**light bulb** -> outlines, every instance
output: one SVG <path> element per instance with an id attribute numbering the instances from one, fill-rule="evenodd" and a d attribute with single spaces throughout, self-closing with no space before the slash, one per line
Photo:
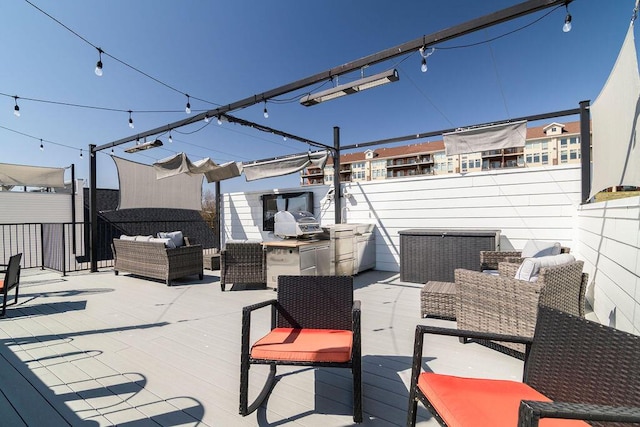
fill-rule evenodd
<path id="1" fill-rule="evenodd" d="M 205 115 L 204 120 L 205 123 L 209 123 L 210 121 L 210 117 L 209 119 L 208 115 Z"/>
<path id="2" fill-rule="evenodd" d="M 111 152 L 112 157 L 114 154 L 114 150 L 112 147 Z"/>
<path id="3" fill-rule="evenodd" d="M 428 68 L 427 67 L 426 58 L 423 57 L 422 59 L 421 66 L 421 70 L 423 73 L 427 71 Z"/>
<path id="4" fill-rule="evenodd" d="M 41 139 L 41 142 L 40 147 L 39 147 L 41 151 L 44 151 L 44 147 Z"/>
<path id="5" fill-rule="evenodd" d="M 20 115 L 21 115 L 19 106 L 16 104 L 14 108 L 14 114 L 16 117 L 20 117 Z"/>
<path id="6" fill-rule="evenodd" d="M 185 94 L 186 98 L 187 96 L 187 101 L 185 110 L 186 114 L 190 114 L 191 113 L 190 98 L 188 94 Z"/>
<path id="7" fill-rule="evenodd" d="M 222 124 L 222 121 L 220 116 L 218 116 L 217 119 L 217 124 L 220 125 Z"/>
<path id="8" fill-rule="evenodd" d="M 80 150 L 80 157 L 82 160 L 83 157 L 83 153 L 81 148 Z"/>
<path id="9" fill-rule="evenodd" d="M 568 13 L 567 13 L 564 24 L 562 28 L 562 31 L 566 33 L 567 32 L 571 31 L 572 27 L 571 20 L 572 22 L 572 18 L 570 14 Z"/>
<path id="10" fill-rule="evenodd" d="M 103 69 L 102 71 L 103 65 L 101 58 L 103 52 L 101 48 L 97 48 L 99 55 L 99 59 L 96 64 L 96 67 L 94 71 L 97 76 L 100 77 L 103 75 Z"/>
<path id="11" fill-rule="evenodd" d="M 266 106 L 265 107 L 263 111 L 264 118 L 268 118 L 269 116 Z"/>
<path id="12" fill-rule="evenodd" d="M 173 141 L 171 133 L 169 133 L 168 140 L 169 143 L 172 143 Z"/>
<path id="13" fill-rule="evenodd" d="M 134 124 L 132 118 L 129 118 L 128 125 L 132 130 L 134 128 Z"/>

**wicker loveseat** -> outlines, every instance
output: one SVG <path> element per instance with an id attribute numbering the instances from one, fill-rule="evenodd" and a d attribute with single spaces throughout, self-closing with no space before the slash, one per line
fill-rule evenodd
<path id="1" fill-rule="evenodd" d="M 558 309 L 580 317 L 584 317 L 585 293 L 589 274 L 583 272 L 583 261 L 575 261 L 565 264 L 541 268 L 537 280 L 531 282 L 514 278 L 520 264 L 499 263 L 499 275 L 494 275 L 462 269 L 455 269 L 456 309 L 456 321 L 459 329 L 519 336 L 529 338 L 533 336 L 536 323 L 538 304 Z M 504 343 L 504 346 L 521 353 L 525 349 L 521 344 Z"/>
<path id="2" fill-rule="evenodd" d="M 138 241 L 113 239 L 114 271 L 117 276 L 120 271 L 125 271 L 137 275 L 162 280 L 169 286 L 174 279 L 192 275 L 198 275 L 199 279 L 203 280 L 203 251 L 201 245 L 182 246 L 175 248 L 166 248 L 163 242 Z"/>

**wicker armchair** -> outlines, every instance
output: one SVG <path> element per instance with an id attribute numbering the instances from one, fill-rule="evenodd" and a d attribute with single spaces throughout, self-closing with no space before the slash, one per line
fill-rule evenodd
<path id="1" fill-rule="evenodd" d="M 267 278 L 266 275 L 266 253 L 262 244 L 258 242 L 227 242 L 224 248 L 220 253 L 220 276 L 221 290 L 225 292 L 226 284 L 262 284 L 266 287 Z"/>
<path id="2" fill-rule="evenodd" d="M 498 266 L 500 262 L 520 263 L 525 259 L 521 257 L 522 251 L 480 251 L 480 271 L 489 270 L 498 270 Z M 570 253 L 570 247 L 561 247 L 561 253 Z"/>
<path id="3" fill-rule="evenodd" d="M 362 422 L 362 404 L 360 302 L 353 299 L 353 280 L 351 276 L 288 276 L 282 275 L 278 277 L 277 300 L 271 300 L 245 307 L 242 316 L 242 334 L 239 413 L 244 416 L 256 410 L 269 395 L 274 384 L 277 365 L 329 367 L 347 368 L 352 371 L 353 381 L 353 420 L 357 423 Z M 250 336 L 251 328 L 251 315 L 253 311 L 271 306 L 271 331 L 265 336 L 252 344 Z M 262 391 L 250 406 L 248 402 L 249 370 L 252 364 L 270 365 L 270 371 Z"/>
<path id="4" fill-rule="evenodd" d="M 575 261 L 570 263 L 551 267 L 542 268 L 536 282 L 523 281 L 514 278 L 518 264 L 506 263 L 499 263 L 500 275 L 496 276 L 479 272 L 461 269 L 455 270 L 456 296 L 456 321 L 459 329 L 519 336 L 529 338 L 533 336 L 537 315 L 538 304 L 558 309 L 580 317 L 584 317 L 585 292 L 589 274 L 583 273 L 583 261 Z M 506 347 L 522 353 L 525 349 L 521 344 L 501 343 Z"/>
<path id="5" fill-rule="evenodd" d="M 564 418 L 589 421 L 590 425 L 603 426 L 625 426 L 640 422 L 640 343 L 640 337 L 540 305 L 534 338 L 517 337 L 420 325 L 416 327 L 407 421 L 407 426 L 414 426 L 416 421 L 417 402 L 421 401 L 441 425 L 473 426 L 488 425 L 495 427 L 512 426 L 526 427 L 537 426 L 540 418 L 553 418 L 549 422 Z M 426 333 L 486 340 L 508 340 L 527 345 L 523 382 L 512 381 L 454 377 L 439 373 L 423 372 L 423 339 Z"/>

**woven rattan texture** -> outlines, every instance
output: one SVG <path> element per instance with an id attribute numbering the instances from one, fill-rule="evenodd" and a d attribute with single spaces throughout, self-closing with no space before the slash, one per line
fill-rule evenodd
<path id="1" fill-rule="evenodd" d="M 514 279 L 513 275 L 503 276 L 506 271 L 512 272 L 515 266 L 499 264 L 501 275 L 497 276 L 461 269 L 456 269 L 456 288 L 458 295 L 456 315 L 458 328 L 476 331 L 498 333 L 527 337 L 533 337 L 537 315 L 538 303 L 579 316 L 584 316 L 584 294 L 588 277 L 586 273 L 582 273 L 583 261 L 576 261 L 571 263 L 542 269 L 536 282 L 530 282 Z M 525 348 L 521 344 L 504 343 L 506 347 L 522 352 Z"/>
<path id="2" fill-rule="evenodd" d="M 497 270 L 499 262 L 508 262 L 520 264 L 523 260 L 521 256 L 521 251 L 481 251 L 480 258 L 481 270 Z M 570 248 L 566 247 L 561 247 L 561 253 L 570 253 Z"/>
<path id="3" fill-rule="evenodd" d="M 115 257 L 114 268 L 115 272 L 123 271 L 146 277 L 163 280 L 168 284 L 175 279 L 197 274 L 201 279 L 203 275 L 203 253 L 201 245 L 185 246 L 170 249 L 166 248 L 163 243 L 153 242 L 133 241 L 114 239 L 113 244 Z"/>
<path id="4" fill-rule="evenodd" d="M 323 329 L 335 329 L 350 330 L 352 326 L 352 313 L 353 297 L 352 278 L 348 276 L 279 276 L 278 281 L 277 296 L 279 307 L 277 321 L 277 327 L 309 328 Z"/>
<path id="5" fill-rule="evenodd" d="M 640 340 L 640 336 L 634 335 L 579 318 L 574 318 L 567 323 L 566 315 L 556 310 L 551 310 L 541 307 L 541 315 L 536 329 L 524 381 L 554 401 L 565 402 L 579 402 L 617 406 L 640 406 Z M 594 425 L 613 426 L 630 424 L 594 423 Z"/>
<path id="6" fill-rule="evenodd" d="M 264 284 L 266 287 L 266 253 L 261 242 L 228 242 L 220 254 L 220 275 L 221 287 L 224 292 L 226 284 Z"/>
<path id="7" fill-rule="evenodd" d="M 421 317 L 432 317 L 455 320 L 456 312 L 456 290 L 455 283 L 451 282 L 428 281 L 421 290 Z"/>
<path id="8" fill-rule="evenodd" d="M 453 272 L 455 268 L 463 268 L 473 270 L 479 270 L 480 264 L 480 251 L 495 250 L 498 231 L 479 232 L 470 230 L 467 234 L 450 232 L 434 233 L 416 231 L 413 235 L 410 229 L 400 233 L 400 277 L 401 281 L 420 283 L 425 283 L 429 281 L 443 281 L 454 282 Z"/>

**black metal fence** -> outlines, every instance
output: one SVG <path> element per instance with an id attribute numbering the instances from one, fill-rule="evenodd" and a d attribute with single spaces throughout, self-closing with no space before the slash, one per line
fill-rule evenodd
<path id="1" fill-rule="evenodd" d="M 88 223 L 25 223 L 23 224 L 0 224 L 0 264 L 6 264 L 13 254 L 22 253 L 21 268 L 46 268 L 61 272 L 63 275 L 70 272 L 90 269 L 90 227 Z M 159 231 L 171 231 L 187 229 L 192 233 L 184 233 L 197 243 L 202 244 L 204 248 L 211 247 L 213 232 L 209 227 L 203 227 L 204 222 L 175 220 L 169 221 L 133 221 L 111 222 L 100 220 L 98 224 L 97 255 L 98 268 L 113 267 L 113 255 L 111 247 L 112 240 L 124 234 L 131 235 L 151 235 L 156 236 Z"/>

